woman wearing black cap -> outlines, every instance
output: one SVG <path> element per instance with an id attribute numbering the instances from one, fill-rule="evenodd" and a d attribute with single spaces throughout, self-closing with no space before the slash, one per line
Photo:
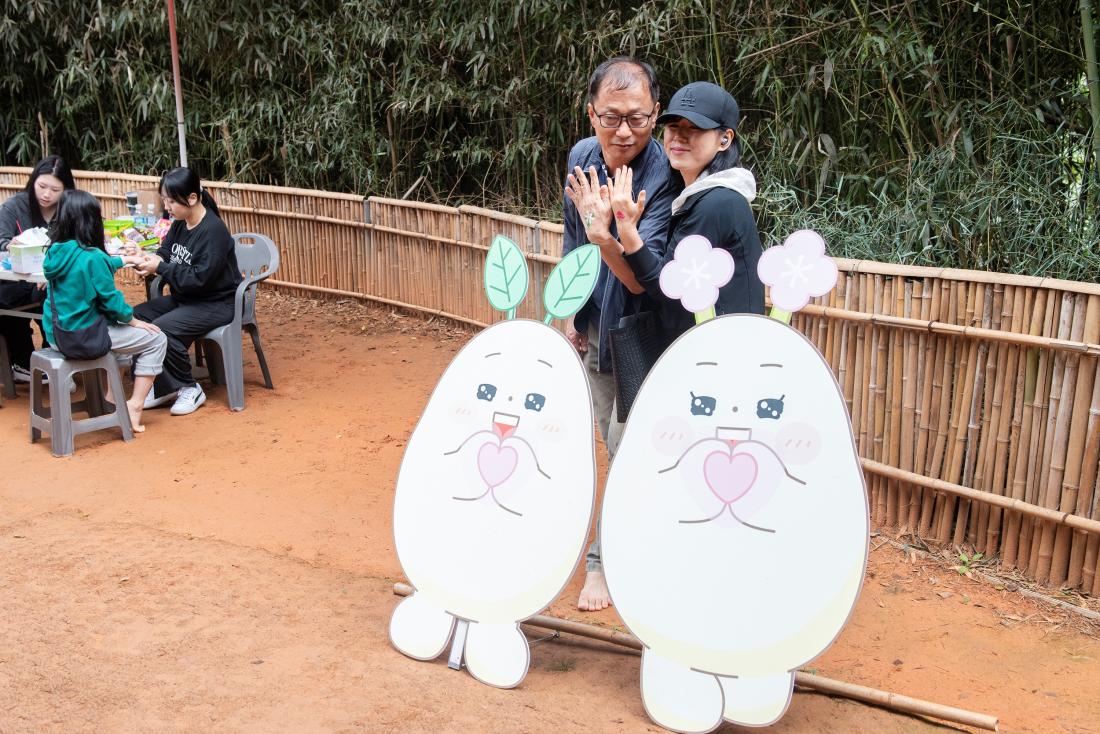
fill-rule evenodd
<path id="1" fill-rule="evenodd" d="M 672 338 L 694 325 L 693 315 L 663 294 L 658 283 L 662 266 L 673 258 L 679 242 L 689 235 L 703 235 L 716 248 L 726 249 L 733 257 L 735 265 L 733 279 L 720 289 L 715 309 L 717 315 L 741 312 L 764 313 L 764 287 L 756 272 L 761 246 L 755 219 L 750 206 L 757 192 L 753 174 L 741 166 L 741 145 L 736 131 L 740 113 L 735 99 L 719 86 L 706 82 L 694 82 L 678 90 L 657 122 L 665 125 L 663 143 L 672 171 L 669 184 L 681 189 L 673 202 L 665 254 L 661 258 L 645 247 L 636 227 L 645 205 L 645 191 L 640 192 L 636 202 L 631 192 L 632 170 L 620 167 L 607 193 L 615 216 L 621 244 L 620 252 L 603 251 L 604 258 L 624 257 L 639 284 L 660 304 L 661 319 Z"/>

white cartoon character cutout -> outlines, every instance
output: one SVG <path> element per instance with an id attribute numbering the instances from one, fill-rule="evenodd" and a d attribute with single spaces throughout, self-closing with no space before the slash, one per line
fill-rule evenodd
<path id="1" fill-rule="evenodd" d="M 866 565 L 869 522 L 863 477 L 843 396 L 829 367 L 813 344 L 781 319 L 834 287 L 837 271 L 817 233 L 802 231 L 765 253 L 758 272 L 772 286 L 773 318 L 745 313 L 702 319 L 732 272 L 723 250 L 699 251 L 688 283 L 674 268 L 662 274 L 662 288 L 687 304 L 692 290 L 707 288 L 710 298 L 693 298 L 698 323 L 669 347 L 649 374 L 634 403 L 606 484 L 602 518 L 603 561 L 611 598 L 625 624 L 644 644 L 640 682 L 645 709 L 656 723 L 678 732 L 709 732 L 725 721 L 761 727 L 776 722 L 789 707 L 796 670 L 823 652 L 838 635 L 857 599 Z M 716 284 L 698 277 L 700 270 L 723 275 Z"/>
<path id="2" fill-rule="evenodd" d="M 498 236 L 488 254 L 484 286 L 493 306 L 508 313 L 509 319 L 487 328 L 461 349 L 440 379 L 411 436 L 397 478 L 394 512 L 395 544 L 400 563 L 416 592 L 396 606 L 388 629 L 393 646 L 412 659 L 437 659 L 453 636 L 469 672 L 482 682 L 505 689 L 519 685 L 528 671 L 530 652 L 519 622 L 540 612 L 561 592 L 579 562 L 592 516 L 595 491 L 593 420 L 587 377 L 576 351 L 558 330 L 537 321 L 511 319 L 527 288 L 527 265 L 518 246 Z M 567 317 L 586 301 L 594 285 L 600 255 L 589 244 L 570 253 L 551 274 L 544 292 L 547 320 Z"/>

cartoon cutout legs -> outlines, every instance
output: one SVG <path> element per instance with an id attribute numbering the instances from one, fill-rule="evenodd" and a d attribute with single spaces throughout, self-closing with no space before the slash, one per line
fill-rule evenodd
<path id="1" fill-rule="evenodd" d="M 445 649 L 451 637 L 456 621 L 452 615 L 431 605 L 422 595 L 415 593 L 402 601 L 394 611 L 390 623 L 390 638 L 396 648 L 409 657 L 420 660 L 432 660 L 438 657 Z"/>
<path id="2" fill-rule="evenodd" d="M 517 624 L 476 623 L 470 623 L 465 643 L 465 663 L 471 674 L 484 683 L 503 688 L 515 687 L 522 681 L 528 669 L 530 656 L 528 643 Z M 418 660 L 434 660 L 442 654 L 450 641 L 456 625 L 456 617 L 430 604 L 423 595 L 415 593 L 402 601 L 395 610 L 390 620 L 390 639 L 403 654 Z"/>
<path id="3" fill-rule="evenodd" d="M 793 689 L 793 673 L 789 672 L 767 677 L 747 678 L 726 677 L 697 671 L 664 657 L 650 649 L 643 651 L 641 682 L 643 702 L 647 712 L 656 723 L 673 731 L 695 734 L 710 732 L 724 720 L 746 726 L 766 726 L 778 720 L 788 707 Z"/>
<path id="4" fill-rule="evenodd" d="M 648 648 L 643 651 L 641 670 L 641 685 L 643 702 L 647 712 L 654 722 L 670 730 L 687 734 L 699 734 L 711 731 L 721 723 L 723 716 L 723 691 L 715 675 L 695 671 L 673 661 Z"/>
<path id="5" fill-rule="evenodd" d="M 530 656 L 529 643 L 517 624 L 471 623 L 466 641 L 465 652 L 465 663 L 470 673 L 481 682 L 500 688 L 514 688 L 524 679 L 529 666 Z"/>
<path id="6" fill-rule="evenodd" d="M 729 721 L 748 726 L 766 726 L 778 720 L 785 712 L 790 702 L 793 691 L 794 677 L 793 671 L 765 677 L 744 677 L 738 678 L 718 677 L 724 696 L 723 718 Z"/>
<path id="7" fill-rule="evenodd" d="M 641 690 L 646 711 L 655 722 L 673 731 L 695 734 L 713 731 L 725 720 L 744 726 L 767 726 L 777 721 L 790 706 L 794 671 L 826 650 L 846 622 L 862 584 L 869 532 L 866 494 L 844 396 L 827 362 L 807 338 L 780 321 L 753 314 L 732 314 L 700 319 L 659 357 L 635 400 L 605 486 L 601 521 L 605 571 L 611 596 L 624 623 L 643 643 Z M 813 271 L 812 289 L 801 302 L 783 302 L 790 313 L 835 282 L 836 266 L 825 258 L 822 241 L 815 235 L 806 250 L 777 252 L 779 277 Z M 697 267 L 672 268 L 671 262 L 661 273 L 661 283 L 684 280 L 684 306 Z M 700 591 L 686 606 L 666 592 L 674 584 Z M 703 241 L 692 263 L 709 262 L 709 244 Z"/>
<path id="8" fill-rule="evenodd" d="M 524 253 L 506 238 L 497 237 L 486 256 L 485 287 L 491 303 L 511 317 L 474 336 L 457 354 L 440 379 L 408 441 L 395 487 L 393 520 L 395 549 L 403 571 L 417 593 L 396 606 L 390 625 L 390 640 L 401 653 L 418 660 L 435 660 L 450 647 L 449 667 L 457 669 L 463 659 L 470 674 L 483 683 L 502 688 L 518 687 L 527 673 L 531 651 L 518 623 L 542 611 L 564 589 L 579 562 L 593 514 L 596 484 L 591 399 L 586 374 L 575 348 L 548 322 L 569 316 L 587 300 L 598 276 L 599 250 L 594 244 L 575 249 L 554 268 L 543 291 L 545 323 L 514 318 L 529 279 Z"/>

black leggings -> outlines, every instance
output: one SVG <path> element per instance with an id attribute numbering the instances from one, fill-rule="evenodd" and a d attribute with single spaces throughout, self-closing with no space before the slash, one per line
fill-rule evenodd
<path id="1" fill-rule="evenodd" d="M 29 369 L 30 357 L 34 350 L 31 320 L 23 317 L 5 316 L 0 318 L 0 335 L 6 340 L 12 364 Z M 0 281 L 0 308 L 9 309 L 40 303 L 44 300 L 45 292 L 32 283 L 24 282 Z M 39 327 L 41 331 L 41 321 Z"/>

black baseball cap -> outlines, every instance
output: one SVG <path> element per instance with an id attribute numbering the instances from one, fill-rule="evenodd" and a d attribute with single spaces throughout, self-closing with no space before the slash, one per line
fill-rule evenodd
<path id="1" fill-rule="evenodd" d="M 681 88 L 673 95 L 668 107 L 657 119 L 657 124 L 663 124 L 679 118 L 685 118 L 700 129 L 732 129 L 736 131 L 739 118 L 739 106 L 731 95 L 719 86 L 708 82 L 693 82 Z"/>

